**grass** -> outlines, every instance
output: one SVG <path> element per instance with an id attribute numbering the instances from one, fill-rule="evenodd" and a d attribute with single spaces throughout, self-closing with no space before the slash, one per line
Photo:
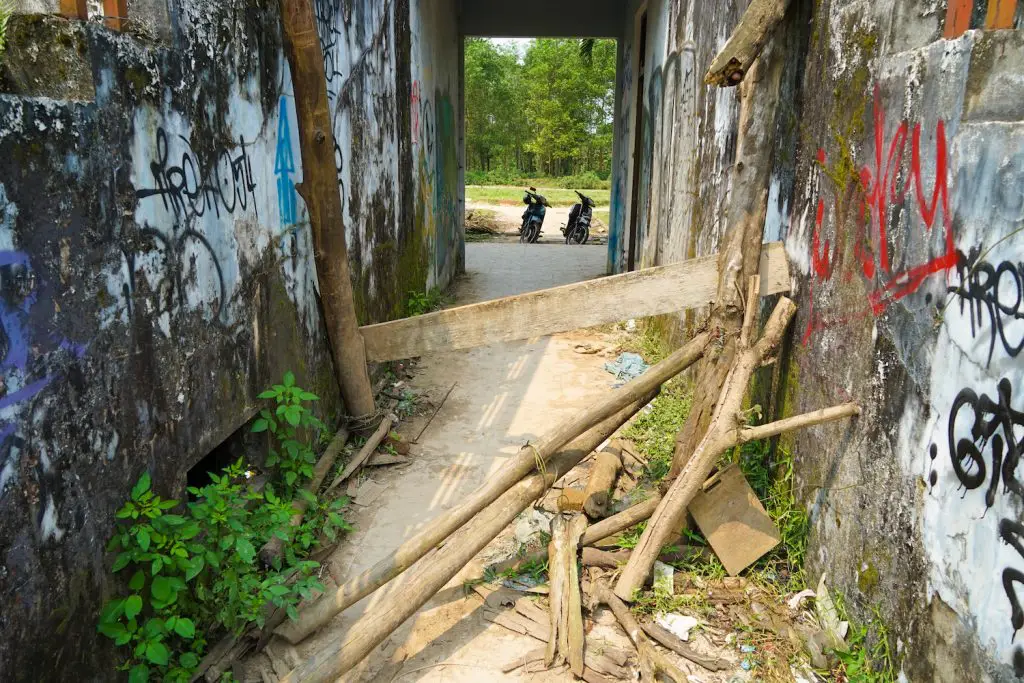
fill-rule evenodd
<path id="1" fill-rule="evenodd" d="M 593 213 L 593 217 L 595 221 L 599 221 L 606 227 L 610 225 L 610 209 L 595 209 Z"/>
<path id="2" fill-rule="evenodd" d="M 840 620 L 850 621 L 850 630 L 846 639 L 849 651 L 835 653 L 838 658 L 838 662 L 831 672 L 835 680 L 845 680 L 851 683 L 895 683 L 898 679 L 898 670 L 890 647 L 888 630 L 877 607 L 872 607 L 872 619 L 866 623 L 858 624 L 850 618 L 843 595 L 838 592 L 832 595 Z"/>
<path id="3" fill-rule="evenodd" d="M 689 413 L 692 397 L 690 389 L 682 380 L 677 378 L 663 385 L 661 393 L 653 400 L 648 410 L 641 412 L 625 432 L 624 436 L 634 442 L 638 448 L 646 457 L 647 476 L 654 482 L 659 482 L 668 474 L 673 458 L 676 434 L 683 425 Z"/>
<path id="4" fill-rule="evenodd" d="M 466 201 L 487 204 L 503 204 L 518 205 L 522 203 L 525 186 L 479 186 L 467 185 L 465 189 Z M 544 196 L 552 207 L 567 207 L 571 206 L 579 201 L 578 197 L 571 189 L 551 188 L 538 187 L 538 193 Z M 608 206 L 610 202 L 610 190 L 580 190 L 595 202 L 597 206 Z"/>

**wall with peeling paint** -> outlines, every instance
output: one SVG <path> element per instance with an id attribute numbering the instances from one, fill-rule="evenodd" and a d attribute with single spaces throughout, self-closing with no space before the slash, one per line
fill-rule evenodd
<path id="1" fill-rule="evenodd" d="M 813 520 L 808 567 L 812 579 L 826 572 L 830 586 L 844 594 L 855 617 L 866 620 L 877 610 L 886 621 L 904 673 L 910 680 L 1009 681 L 1024 676 L 1024 646 L 1013 642 L 1024 622 L 1024 497 L 1019 464 L 1024 434 L 1024 405 L 1015 393 L 1024 379 L 1019 357 L 1024 341 L 1024 42 L 1018 11 L 1016 29 L 984 30 L 985 14 L 975 11 L 967 32 L 945 39 L 946 4 L 906 0 L 793 2 L 774 43 L 785 61 L 764 239 L 784 241 L 793 266 L 794 297 L 800 306 L 782 363 L 755 383 L 771 418 L 854 400 L 865 408 L 857 422 L 813 428 L 781 441 L 794 454 L 799 487 Z M 649 1 L 642 113 L 636 110 L 638 36 L 634 1 L 620 53 L 617 134 L 609 260 L 617 271 L 626 267 L 631 203 L 638 200 L 638 267 L 715 252 L 729 218 L 725 213 L 738 113 L 734 90 L 708 90 L 699 81 L 743 9 L 726 2 L 694 13 L 686 0 Z M 639 200 L 631 196 L 633 137 L 641 121 Z M 685 331 L 685 320 L 672 318 L 669 333 Z"/>
<path id="2" fill-rule="evenodd" d="M 873 605 L 890 617 L 906 656 L 903 669 L 912 680 L 1011 680 L 1024 674 L 1024 649 L 1012 639 L 1024 620 L 1019 603 L 1024 596 L 1024 489 L 1018 484 L 1022 402 L 1014 393 L 1024 377 L 1017 355 L 1024 345 L 1024 324 L 1017 312 L 1024 292 L 1024 32 L 972 30 L 955 39 L 941 38 L 946 8 L 898 1 L 822 3 L 814 15 L 807 73 L 825 81 L 804 93 L 804 135 L 786 247 L 799 275 L 799 309 L 791 368 L 790 413 L 853 398 L 866 408 L 856 426 L 814 429 L 793 442 L 806 495 L 813 500 L 814 542 L 811 564 L 843 588 L 863 614 Z"/>
<path id="3" fill-rule="evenodd" d="M 0 519 L 0 680 L 47 680 L 75 670 L 80 680 L 109 680 L 112 650 L 95 632 L 96 612 L 113 587 L 104 549 L 118 508 L 141 473 L 148 470 L 163 495 L 181 496 L 187 470 L 247 423 L 259 405 L 255 395 L 289 369 L 321 398 L 322 416 L 332 420 L 341 410 L 318 302 L 307 210 L 295 188 L 303 178 L 293 94 L 276 5 L 176 0 L 128 4 L 138 10 L 120 35 L 95 22 L 75 22 L 44 15 L 16 15 L 8 31 L 9 47 L 0 64 Z M 409 291 L 447 285 L 461 267 L 461 211 L 457 117 L 459 50 L 454 24 L 433 19 L 416 37 L 425 50 L 456 55 L 448 64 L 435 60 L 431 89 L 449 92 L 445 138 L 434 141 L 433 173 L 451 174 L 424 206 L 440 225 L 429 240 L 414 221 L 410 56 L 412 11 L 407 0 L 348 2 L 324 0 L 315 3 L 335 132 L 338 181 L 360 318 L 367 323 L 402 315 Z"/>
<path id="4" fill-rule="evenodd" d="M 418 238 L 425 241 L 434 257 L 426 275 L 428 287 L 444 287 L 464 266 L 464 195 L 461 129 L 460 93 L 462 78 L 462 44 L 456 19 L 455 0 L 437 1 L 411 0 L 411 83 L 410 106 L 414 188 L 413 228 Z"/>

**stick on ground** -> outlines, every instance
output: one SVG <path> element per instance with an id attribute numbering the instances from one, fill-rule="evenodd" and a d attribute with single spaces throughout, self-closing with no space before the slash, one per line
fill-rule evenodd
<path id="1" fill-rule="evenodd" d="M 438 548 L 425 557 L 351 627 L 345 642 L 336 642 L 320 650 L 293 670 L 282 682 L 287 683 L 322 683 L 335 680 L 361 661 L 383 640 L 421 607 L 528 506 L 542 495 L 556 481 L 606 439 L 653 397 L 649 394 L 605 420 L 561 451 L 546 465 L 546 474 L 533 474 L 514 485 Z"/>
<path id="2" fill-rule="evenodd" d="M 702 356 L 708 344 L 709 335 L 702 333 L 641 375 L 543 436 L 537 443 L 526 446 L 459 506 L 441 515 L 422 531 L 372 567 L 322 598 L 300 614 L 299 620 L 283 624 L 275 632 L 294 645 L 331 620 L 333 616 L 361 599 L 400 574 L 458 529 L 517 482 L 539 467 L 550 455 L 581 434 L 639 399 L 645 399 L 665 382 L 684 370 Z"/>
<path id="3" fill-rule="evenodd" d="M 347 480 L 349 476 L 357 470 L 373 453 L 381 442 L 387 435 L 392 427 L 393 423 L 390 417 L 385 417 L 378 426 L 376 430 L 368 439 L 353 459 L 348 463 L 344 469 L 331 483 L 327 488 L 325 492 L 329 492 Z"/>

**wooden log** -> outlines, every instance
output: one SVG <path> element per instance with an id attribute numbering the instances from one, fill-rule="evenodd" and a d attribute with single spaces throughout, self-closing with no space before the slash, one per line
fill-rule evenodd
<path id="1" fill-rule="evenodd" d="M 303 180 L 296 188 L 307 206 L 313 239 L 315 264 L 325 324 L 330 342 L 336 376 L 348 415 L 364 419 L 374 414 L 375 405 L 367 367 L 363 340 L 359 332 L 351 284 L 343 213 L 337 178 L 334 136 L 321 48 L 315 22 L 312 0 L 281 0 L 281 11 L 285 48 L 290 70 L 299 137 Z"/>
<path id="2" fill-rule="evenodd" d="M 577 555 L 579 541 L 587 524 L 585 516 L 578 514 L 568 519 L 561 515 L 555 517 L 552 526 L 552 537 L 548 547 L 549 559 L 548 569 L 549 581 L 550 630 L 548 643 L 545 652 L 545 662 L 548 667 L 568 661 L 571 670 L 578 678 L 583 673 L 583 637 L 582 606 L 580 594 Z"/>
<path id="3" fill-rule="evenodd" d="M 344 642 L 336 642 L 318 651 L 296 668 L 284 679 L 285 683 L 334 681 L 358 663 L 392 632 L 421 607 L 528 506 L 556 481 L 605 440 L 652 397 L 646 396 L 603 421 L 556 455 L 547 465 L 544 474 L 533 474 L 518 482 L 456 532 L 441 546 L 421 559 L 412 570 L 403 577 L 395 588 L 377 601 L 348 631 Z"/>
<path id="4" fill-rule="evenodd" d="M 705 77 L 705 83 L 722 87 L 738 85 L 743 79 L 761 50 L 783 18 L 790 0 L 752 0 L 722 50 L 714 57 Z"/>
<path id="5" fill-rule="evenodd" d="M 313 476 L 304 488 L 311 494 L 316 495 L 323 481 L 333 465 L 348 439 L 348 430 L 343 426 L 338 431 L 314 467 Z M 259 552 L 259 557 L 265 566 L 279 566 L 283 556 L 284 540 L 274 534 L 264 545 Z M 293 501 L 292 506 L 295 511 L 289 521 L 289 528 L 294 529 L 301 525 L 304 514 L 308 506 L 308 502 L 304 497 L 300 496 Z"/>
<path id="6" fill-rule="evenodd" d="M 634 505 L 627 509 L 590 526 L 584 535 L 582 541 L 583 546 L 593 545 L 601 540 L 630 528 L 641 522 L 646 520 L 653 514 L 661 500 L 661 495 L 656 493 L 650 498 Z"/>
<path id="7" fill-rule="evenodd" d="M 329 621 L 333 616 L 372 592 L 402 572 L 472 518 L 476 514 L 522 478 L 542 465 L 548 457 L 571 440 L 639 399 L 647 400 L 664 382 L 681 372 L 703 354 L 709 338 L 706 334 L 698 334 L 694 339 L 638 377 L 544 435 L 537 443 L 526 446 L 459 506 L 441 515 L 414 537 L 404 543 L 393 553 L 300 613 L 299 619 L 281 625 L 275 632 L 294 645 Z"/>
<path id="8" fill-rule="evenodd" d="M 640 624 L 645 633 L 663 646 L 690 661 L 711 671 L 717 671 L 724 670 L 730 667 L 730 663 L 725 660 L 707 657 L 697 652 L 666 629 L 653 622 L 645 621 Z"/>
<path id="9" fill-rule="evenodd" d="M 738 428 L 742 415 L 740 410 L 750 377 L 761 361 L 779 342 L 789 321 L 795 312 L 795 304 L 783 297 L 776 306 L 759 343 L 741 353 L 729 376 L 707 433 L 680 474 L 663 497 L 640 539 L 615 588 L 616 595 L 623 599 L 632 599 L 633 593 L 643 585 L 660 551 L 671 535 L 684 521 L 686 508 L 711 471 L 721 453 L 745 439 L 764 438 L 787 431 L 859 414 L 859 406 L 848 404 L 772 423 L 763 427 L 743 429 Z"/>
<path id="10" fill-rule="evenodd" d="M 593 519 L 599 519 L 607 516 L 607 511 L 611 496 L 611 492 L 622 464 L 615 452 L 607 448 L 595 454 L 593 466 L 585 490 L 585 497 L 583 505 L 584 512 Z"/>
<path id="11" fill-rule="evenodd" d="M 605 551 L 590 547 L 584 547 L 582 551 L 582 564 L 585 566 L 592 566 L 609 568 L 613 569 L 617 568 L 626 562 L 631 554 L 629 550 L 622 550 L 613 552 Z"/>
<path id="12" fill-rule="evenodd" d="M 640 660 L 642 680 L 656 683 L 658 674 L 662 674 L 677 683 L 688 683 L 687 675 L 653 646 L 636 620 L 624 603 L 620 601 L 607 585 L 602 582 L 596 582 L 594 589 L 594 598 L 600 603 L 608 606 L 629 638 L 637 648 Z"/>
<path id="13" fill-rule="evenodd" d="M 361 327 L 368 360 L 379 362 L 420 356 L 433 351 L 459 349 L 548 335 L 627 319 L 651 316 L 704 306 L 714 300 L 719 274 L 717 257 L 711 256 L 538 291 L 368 326 Z M 764 246 L 765 257 L 761 265 L 763 295 L 790 291 L 788 264 L 782 243 L 775 243 Z"/>
<path id="14" fill-rule="evenodd" d="M 345 481 L 373 454 L 379 444 L 387 435 L 392 427 L 393 423 L 390 417 L 386 417 L 381 422 L 375 431 L 364 444 L 360 450 L 332 482 L 327 488 L 326 493 L 337 487 Z"/>

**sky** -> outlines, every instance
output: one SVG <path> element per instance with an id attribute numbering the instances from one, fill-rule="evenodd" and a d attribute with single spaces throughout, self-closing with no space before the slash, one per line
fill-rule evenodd
<path id="1" fill-rule="evenodd" d="M 490 38 L 489 40 L 495 44 L 509 46 L 515 48 L 520 58 L 524 58 L 528 43 L 533 39 L 529 38 Z"/>

